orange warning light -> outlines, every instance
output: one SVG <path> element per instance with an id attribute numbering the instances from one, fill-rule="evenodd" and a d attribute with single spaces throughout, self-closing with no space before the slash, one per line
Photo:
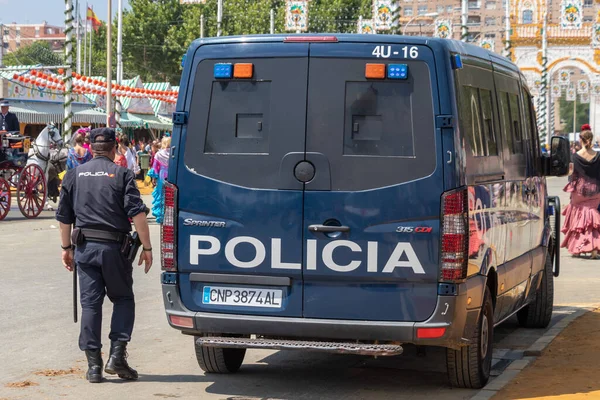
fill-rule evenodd
<path id="1" fill-rule="evenodd" d="M 251 63 L 237 63 L 235 64 L 234 65 L 234 70 L 233 74 L 234 78 L 252 78 L 253 74 L 253 64 Z"/>
<path id="2" fill-rule="evenodd" d="M 375 79 L 384 79 L 386 74 L 386 68 L 385 64 L 377 64 L 367 63 L 366 66 L 365 72 L 365 76 L 366 78 Z"/>

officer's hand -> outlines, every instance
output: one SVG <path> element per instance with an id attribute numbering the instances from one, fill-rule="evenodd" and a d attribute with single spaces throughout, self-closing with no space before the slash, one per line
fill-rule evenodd
<path id="1" fill-rule="evenodd" d="M 62 262 L 64 267 L 69 271 L 73 271 L 73 265 L 74 261 L 73 252 L 72 248 L 67 250 L 63 250 L 62 253 Z"/>
<path id="2" fill-rule="evenodd" d="M 142 251 L 142 252 L 139 259 L 138 266 L 141 266 L 144 261 L 145 265 L 145 273 L 148 273 L 151 268 L 153 261 L 152 251 Z"/>

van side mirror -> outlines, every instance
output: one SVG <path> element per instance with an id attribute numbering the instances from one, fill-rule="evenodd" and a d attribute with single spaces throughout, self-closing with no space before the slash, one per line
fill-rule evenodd
<path id="1" fill-rule="evenodd" d="M 551 146 L 550 157 L 545 157 L 544 161 L 546 174 L 548 176 L 564 176 L 568 174 L 571 155 L 569 143 L 568 139 L 558 136 L 554 136 L 551 140 Z"/>

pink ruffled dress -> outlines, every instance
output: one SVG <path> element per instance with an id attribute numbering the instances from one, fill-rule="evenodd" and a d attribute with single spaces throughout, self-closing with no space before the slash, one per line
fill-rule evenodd
<path id="1" fill-rule="evenodd" d="M 596 180 L 574 171 L 570 178 L 570 180 L 563 190 L 571 194 L 571 200 L 569 205 L 565 209 L 562 214 L 565 216 L 562 231 L 564 235 L 564 239 L 560 247 L 567 248 L 570 254 L 577 255 L 584 253 L 590 253 L 595 250 L 600 252 L 600 213 L 598 210 L 600 203 L 600 183 Z"/>

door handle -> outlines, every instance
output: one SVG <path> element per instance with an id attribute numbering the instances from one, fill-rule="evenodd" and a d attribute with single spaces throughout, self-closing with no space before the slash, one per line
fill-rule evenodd
<path id="1" fill-rule="evenodd" d="M 337 232 L 348 232 L 350 231 L 350 227 L 346 226 L 342 226 L 322 225 L 309 225 L 308 230 L 314 232 L 330 233 Z"/>

